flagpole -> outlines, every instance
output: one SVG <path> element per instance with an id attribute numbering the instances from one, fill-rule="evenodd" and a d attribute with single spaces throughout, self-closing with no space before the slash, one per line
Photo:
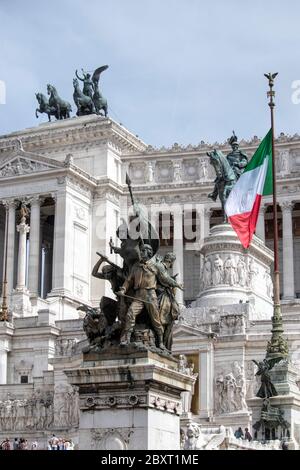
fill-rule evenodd
<path id="1" fill-rule="evenodd" d="M 278 238 L 278 222 L 277 199 L 276 168 L 274 136 L 274 113 L 275 101 L 274 103 L 275 91 L 273 90 L 274 80 L 278 73 L 269 73 L 264 75 L 268 80 L 269 89 L 267 93 L 269 100 L 268 104 L 270 109 L 272 144 L 272 168 L 273 190 L 273 220 L 274 242 L 274 310 L 272 320 L 271 340 L 268 342 L 266 358 L 271 362 L 271 367 L 282 359 L 288 356 L 288 347 L 287 342 L 282 335 L 284 331 L 282 322 L 282 318 L 280 300 L 280 278 L 279 261 Z"/>

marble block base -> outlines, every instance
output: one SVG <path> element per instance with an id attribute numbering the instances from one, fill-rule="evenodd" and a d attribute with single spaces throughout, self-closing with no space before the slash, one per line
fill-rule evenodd
<path id="1" fill-rule="evenodd" d="M 238 305 L 246 302 L 250 304 L 252 311 L 251 315 L 255 318 L 270 319 L 273 313 L 273 305 L 272 301 L 273 287 L 270 270 L 273 259 L 273 252 L 266 247 L 258 237 L 254 236 L 249 249 L 244 249 L 232 227 L 228 224 L 222 224 L 211 227 L 209 237 L 205 238 L 200 252 L 203 257 L 203 265 L 200 280 L 200 290 L 196 300 L 191 305 L 191 309 L 211 308 L 216 309 L 234 304 Z"/>
<path id="2" fill-rule="evenodd" d="M 32 308 L 30 300 L 30 294 L 27 288 L 19 288 L 21 289 L 16 288 L 13 292 L 12 294 L 11 303 L 12 309 L 14 316 L 21 317 L 31 316 L 32 314 Z"/>
<path id="3" fill-rule="evenodd" d="M 236 412 L 226 413 L 219 415 L 216 416 L 213 422 L 215 421 L 219 424 L 217 425 L 222 425 L 226 427 L 232 427 L 233 431 L 235 431 L 238 427 L 242 427 L 243 431 L 246 428 L 251 429 L 251 413 L 247 411 L 238 411 Z"/>
<path id="4" fill-rule="evenodd" d="M 276 439 L 286 439 L 290 450 L 295 449 L 299 449 L 300 445 L 300 391 L 296 382 L 298 378 L 298 372 L 288 360 L 284 360 L 274 366 L 270 373 L 271 380 L 275 387 L 278 395 L 270 398 L 269 400 L 270 406 L 280 410 L 284 419 L 289 425 L 288 429 L 285 432 L 280 426 L 274 430 Z M 261 398 L 255 397 L 247 401 L 247 402 L 252 411 L 252 423 L 253 425 L 260 420 L 263 403 Z M 258 433 L 260 438 L 264 439 L 263 430 L 262 428 Z"/>
<path id="5" fill-rule="evenodd" d="M 180 437 L 181 391 L 192 391 L 195 379 L 182 373 L 178 372 L 178 364 L 174 358 L 161 355 L 146 350 L 140 351 L 133 346 L 123 348 L 117 347 L 110 348 L 108 352 L 84 354 L 81 368 L 64 370 L 70 383 L 79 387 L 80 404 L 79 449 L 127 450 L 139 450 L 180 449 Z"/>

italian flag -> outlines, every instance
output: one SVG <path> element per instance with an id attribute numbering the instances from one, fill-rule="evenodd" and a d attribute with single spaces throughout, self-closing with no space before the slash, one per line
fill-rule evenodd
<path id="1" fill-rule="evenodd" d="M 229 221 L 236 232 L 244 248 L 248 248 L 251 242 L 254 231 L 255 232 L 262 196 L 273 194 L 272 161 L 272 130 L 270 130 L 260 144 L 255 153 L 231 191 L 229 196 L 225 205 L 225 211 Z"/>

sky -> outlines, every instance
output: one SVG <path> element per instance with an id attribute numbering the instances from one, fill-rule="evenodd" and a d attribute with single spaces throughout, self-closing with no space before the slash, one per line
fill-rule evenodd
<path id="1" fill-rule="evenodd" d="M 72 82 L 76 69 L 92 70 L 107 63 L 109 67 L 100 77 L 100 91 L 108 99 L 109 116 L 121 123 L 148 144 L 155 147 L 170 146 L 176 142 L 182 145 L 196 145 L 203 140 L 210 143 L 225 141 L 234 129 L 239 139 L 265 135 L 270 125 L 266 93 L 267 81 L 262 74 L 270 71 L 279 73 L 276 82 L 275 132 L 289 134 L 300 133 L 300 81 L 300 2 L 296 0 L 225 0 L 14 0 L 0 0 L 0 103 L 3 102 L 3 88 L 5 83 L 6 92 L 5 103 L 0 105 L 0 135 L 37 125 L 47 121 L 47 115 L 35 118 L 36 92 L 46 93 L 47 82 L 55 85 L 61 97 L 71 102 L 75 112 Z"/>

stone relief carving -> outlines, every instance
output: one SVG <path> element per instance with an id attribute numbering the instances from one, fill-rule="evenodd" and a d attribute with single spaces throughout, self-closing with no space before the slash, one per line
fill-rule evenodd
<path id="1" fill-rule="evenodd" d="M 78 388 L 65 383 L 61 383 L 56 385 L 54 391 L 54 426 L 59 427 L 73 426 L 77 426 L 79 422 L 79 403 Z"/>
<path id="2" fill-rule="evenodd" d="M 237 274 L 238 282 L 241 287 L 245 287 L 247 283 L 247 269 L 246 264 L 243 258 L 241 257 L 239 257 L 237 265 Z"/>
<path id="3" fill-rule="evenodd" d="M 79 206 L 76 206 L 75 209 L 75 214 L 77 218 L 81 221 L 85 221 L 87 217 L 87 214 L 85 209 Z"/>
<path id="4" fill-rule="evenodd" d="M 150 183 L 154 182 L 155 171 L 154 170 L 154 162 L 150 161 L 148 161 L 147 163 L 146 161 L 145 172 L 145 181 L 146 183 Z"/>
<path id="5" fill-rule="evenodd" d="M 131 428 L 110 429 L 95 429 L 91 430 L 91 448 L 94 450 L 127 450 L 130 440 L 130 436 L 135 431 Z"/>
<path id="6" fill-rule="evenodd" d="M 246 396 L 246 383 L 243 365 L 238 363 L 237 361 L 234 361 L 231 366 L 231 370 L 224 371 L 222 368 L 219 373 L 216 374 L 215 381 L 215 405 L 216 413 L 219 414 L 229 413 L 239 411 L 247 411 L 247 406 L 245 398 Z"/>
<path id="7" fill-rule="evenodd" d="M 264 281 L 265 283 L 267 296 L 271 298 L 272 300 L 273 296 L 273 290 L 274 290 L 272 277 L 271 277 L 270 273 L 270 269 L 267 269 L 264 274 Z"/>
<path id="8" fill-rule="evenodd" d="M 272 280 L 270 274 L 270 269 L 268 268 L 266 273 L 263 273 L 259 268 L 259 266 L 251 257 L 247 264 L 244 257 L 231 254 L 227 257 L 223 257 L 218 254 L 214 255 L 206 255 L 204 259 L 200 283 L 203 289 L 213 286 L 223 285 L 238 286 L 245 288 L 256 289 L 263 291 L 270 297 L 272 296 L 272 288 L 271 284 Z M 268 279 L 267 283 L 260 282 L 260 281 Z"/>
<path id="9" fill-rule="evenodd" d="M 181 402 L 179 402 L 165 398 L 160 395 L 155 395 L 151 394 L 149 398 L 149 405 L 157 409 L 158 409 L 172 413 L 180 414 L 182 410 L 182 406 Z"/>
<path id="10" fill-rule="evenodd" d="M 209 257 L 205 257 L 203 266 L 202 275 L 202 288 L 204 289 L 211 286 L 212 278 L 212 266 Z"/>
<path id="11" fill-rule="evenodd" d="M 183 309 L 179 318 L 179 323 L 189 325 L 195 327 L 208 328 L 213 326 L 213 330 L 216 326 L 219 332 L 220 327 L 220 321 L 222 317 L 227 317 L 230 310 L 230 315 L 232 315 L 248 317 L 251 307 L 250 303 L 239 303 L 237 304 L 233 304 L 215 307 L 197 307 L 187 308 Z"/>
<path id="12" fill-rule="evenodd" d="M 217 254 L 214 259 L 212 266 L 212 286 L 216 286 L 223 283 L 224 275 L 224 263 L 221 257 Z"/>
<path id="13" fill-rule="evenodd" d="M 250 261 L 248 268 L 244 259 L 242 256 L 236 257 L 232 254 L 223 259 L 219 254 L 215 255 L 205 255 L 201 278 L 201 282 L 202 290 L 211 286 L 225 285 L 245 287 L 254 287 L 254 282 L 255 278 L 258 273 L 258 268 L 255 263 Z"/>
<path id="14" fill-rule="evenodd" d="M 200 159 L 199 164 L 199 179 L 202 180 L 207 180 L 208 176 L 208 172 L 207 161 L 202 159 Z"/>
<path id="15" fill-rule="evenodd" d="M 147 394 L 139 394 L 137 395 L 133 394 L 128 395 L 123 395 L 115 396 L 117 395 L 98 397 L 100 396 L 84 398 L 82 400 L 81 407 L 82 409 L 89 408 L 99 409 L 103 408 L 106 409 L 109 407 L 117 407 L 124 408 L 124 407 L 128 409 L 132 406 L 144 406 L 147 402 Z"/>
<path id="16" fill-rule="evenodd" d="M 52 427 L 54 418 L 53 399 L 53 393 L 49 391 L 43 391 L 39 389 L 32 392 L 28 398 L 20 399 L 13 398 L 10 394 L 7 394 L 7 399 L 0 401 L 0 429 L 4 431 L 21 431 L 35 429 L 48 429 Z"/>
<path id="17" fill-rule="evenodd" d="M 288 150 L 284 150 L 279 153 L 278 160 L 278 171 L 281 173 L 288 173 L 289 171 L 289 152 Z"/>
<path id="18" fill-rule="evenodd" d="M 181 429 L 181 448 L 185 450 L 207 450 L 220 449 L 225 439 L 227 434 L 227 429 L 221 425 L 217 433 L 203 433 L 199 424 L 192 422 L 187 426 L 186 433 Z"/>
<path id="19" fill-rule="evenodd" d="M 224 267 L 224 283 L 233 286 L 237 284 L 238 283 L 237 274 L 237 268 L 235 260 L 233 255 L 232 254 L 225 260 Z"/>
<path id="20" fill-rule="evenodd" d="M 182 178 L 182 166 L 180 161 L 179 160 L 175 160 L 173 163 L 173 181 L 176 182 L 181 182 Z"/>
<path id="21" fill-rule="evenodd" d="M 34 161 L 21 157 L 19 157 L 14 160 L 7 163 L 4 167 L 0 169 L 0 177 L 16 176 L 20 175 L 29 174 L 33 172 L 45 171 L 46 170 L 53 169 L 53 167 Z"/>
<path id="22" fill-rule="evenodd" d="M 245 319 L 244 315 L 238 314 L 228 314 L 220 317 L 219 323 L 219 327 L 220 335 L 225 335 L 244 334 L 245 332 L 246 325 L 245 324 Z"/>
<path id="23" fill-rule="evenodd" d="M 79 340 L 76 338 L 58 338 L 55 343 L 55 355 L 58 356 L 71 356 L 74 352 L 77 344 Z"/>
<path id="24" fill-rule="evenodd" d="M 256 262 L 254 262 L 253 258 L 250 258 L 250 260 L 248 266 L 248 267 L 247 286 L 253 289 L 255 286 L 255 282 L 257 278 L 259 272 L 258 267 Z"/>

